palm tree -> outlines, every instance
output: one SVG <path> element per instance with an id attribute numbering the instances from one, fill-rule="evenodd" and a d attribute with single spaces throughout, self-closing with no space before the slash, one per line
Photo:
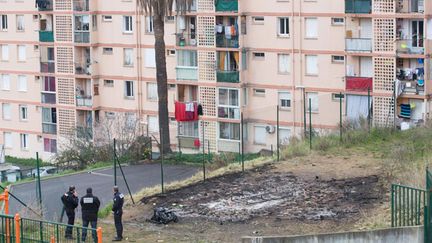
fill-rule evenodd
<path id="1" fill-rule="evenodd" d="M 165 54 L 164 27 L 164 20 L 167 15 L 171 15 L 175 3 L 176 7 L 176 11 L 183 13 L 188 10 L 189 10 L 194 0 L 137 0 L 138 7 L 148 16 L 153 16 L 155 43 L 156 67 L 156 71 L 158 90 L 158 108 L 160 133 L 160 137 L 162 141 L 161 146 L 164 152 L 171 152 L 170 145 L 169 126 L 168 105 L 167 92 L 168 94 L 167 83 L 166 58 Z"/>

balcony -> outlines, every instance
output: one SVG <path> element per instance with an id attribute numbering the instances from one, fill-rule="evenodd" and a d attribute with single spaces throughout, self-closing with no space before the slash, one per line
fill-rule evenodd
<path id="1" fill-rule="evenodd" d="M 239 48 L 239 40 L 238 36 L 232 36 L 229 38 L 227 38 L 227 36 L 223 34 L 217 34 L 216 37 L 216 46 L 220 48 Z"/>
<path id="2" fill-rule="evenodd" d="M 39 11 L 52 11 L 53 9 L 53 0 L 36 0 L 36 4 L 38 8 Z"/>
<path id="3" fill-rule="evenodd" d="M 54 42 L 54 35 L 53 31 L 39 31 L 39 41 L 42 42 Z"/>
<path id="4" fill-rule="evenodd" d="M 184 46 L 196 46 L 197 44 L 197 38 L 196 34 L 176 34 L 177 44 L 177 46 L 183 47 Z"/>
<path id="5" fill-rule="evenodd" d="M 57 134 L 57 125 L 55 124 L 46 123 L 42 123 L 42 132 L 45 134 Z"/>
<path id="6" fill-rule="evenodd" d="M 90 66 L 90 64 L 86 63 L 88 64 L 81 64 L 77 63 L 79 64 L 75 64 L 75 74 L 80 75 L 91 75 Z"/>
<path id="7" fill-rule="evenodd" d="M 239 83 L 240 80 L 239 75 L 239 71 L 226 71 L 218 70 L 217 73 L 217 82 L 237 83 Z"/>
<path id="8" fill-rule="evenodd" d="M 198 68 L 193 66 L 177 66 L 176 69 L 177 77 L 176 75 L 177 80 L 198 80 Z"/>
<path id="9" fill-rule="evenodd" d="M 399 0 L 396 4 L 396 12 L 399 13 L 424 13 L 425 8 L 424 3 L 424 2 L 428 0 Z"/>
<path id="10" fill-rule="evenodd" d="M 238 0 L 216 0 L 215 3 L 216 11 L 219 12 L 238 12 Z"/>
<path id="11" fill-rule="evenodd" d="M 93 103 L 92 96 L 88 95 L 84 96 L 77 96 L 76 99 L 76 105 L 82 107 L 92 107 L 93 105 Z"/>
<path id="12" fill-rule="evenodd" d="M 345 0 L 345 13 L 358 14 L 367 14 L 371 13 L 372 0 Z"/>
<path id="13" fill-rule="evenodd" d="M 56 104 L 56 94 L 54 93 L 43 93 L 45 92 L 41 93 L 41 102 L 45 104 Z"/>
<path id="14" fill-rule="evenodd" d="M 425 53 L 424 43 L 424 39 L 410 39 L 408 40 L 398 40 L 396 41 L 397 47 L 397 53 L 400 54 L 419 54 L 421 55 Z"/>
<path id="15" fill-rule="evenodd" d="M 75 31 L 74 34 L 74 42 L 77 43 L 89 43 L 90 41 L 90 32 L 86 31 Z"/>
<path id="16" fill-rule="evenodd" d="M 372 90 L 373 78 L 367 77 L 346 77 L 346 90 L 348 91 L 367 92 L 368 90 Z"/>
<path id="17" fill-rule="evenodd" d="M 74 0 L 73 3 L 74 11 L 89 11 L 89 0 Z"/>
<path id="18" fill-rule="evenodd" d="M 53 62 L 42 62 L 40 63 L 41 67 L 41 72 L 44 73 L 55 73 L 55 63 Z"/>
<path id="19" fill-rule="evenodd" d="M 346 51 L 349 52 L 372 52 L 372 39 L 366 38 L 346 38 Z"/>
<path id="20" fill-rule="evenodd" d="M 78 138 L 93 139 L 93 130 L 91 126 L 77 126 L 76 130 Z"/>

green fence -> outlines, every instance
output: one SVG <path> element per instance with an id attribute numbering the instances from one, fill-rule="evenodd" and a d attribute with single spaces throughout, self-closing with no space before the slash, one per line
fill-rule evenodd
<path id="1" fill-rule="evenodd" d="M 367 14 L 371 13 L 372 0 L 345 0 L 345 13 L 360 14 Z"/>
<path id="2" fill-rule="evenodd" d="M 393 184 L 391 190 L 391 219 L 392 227 L 412 226 L 423 225 L 423 218 L 422 216 L 426 201 L 426 190 L 411 187 Z"/>
<path id="3" fill-rule="evenodd" d="M 431 189 L 432 191 L 432 174 L 427 168 L 426 173 L 426 192 L 427 190 L 426 197 L 426 202 L 424 220 L 425 221 L 424 226 L 424 242 L 427 243 L 432 243 L 432 224 L 431 220 L 432 212 L 432 208 L 431 204 L 432 200 L 431 195 L 432 197 Z"/>
<path id="4" fill-rule="evenodd" d="M 15 241 L 15 230 L 14 217 L 10 216 L 2 216 L 4 215 L 0 216 L 0 243 L 14 243 Z"/>

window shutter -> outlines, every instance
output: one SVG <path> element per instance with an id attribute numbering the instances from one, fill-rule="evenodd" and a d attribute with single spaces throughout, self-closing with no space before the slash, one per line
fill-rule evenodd
<path id="1" fill-rule="evenodd" d="M 318 22 L 316 18 L 307 18 L 305 19 L 306 37 L 309 38 L 313 38 L 318 37 Z"/>
<path id="2" fill-rule="evenodd" d="M 306 58 L 306 74 L 313 75 L 317 75 L 318 73 L 318 67 L 317 56 L 307 55 Z"/>
<path id="3" fill-rule="evenodd" d="M 145 49 L 145 66 L 148 67 L 152 68 L 156 67 L 155 53 L 155 49 Z"/>

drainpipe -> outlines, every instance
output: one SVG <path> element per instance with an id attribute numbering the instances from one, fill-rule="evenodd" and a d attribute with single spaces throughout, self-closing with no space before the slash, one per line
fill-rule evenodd
<path id="1" fill-rule="evenodd" d="M 142 92 L 141 73 L 142 75 L 141 68 L 142 68 L 141 61 L 141 12 L 137 4 L 135 8 L 136 26 L 136 48 L 137 52 L 136 56 L 137 64 L 137 71 L 136 69 L 137 74 L 137 78 L 138 98 L 138 118 L 141 124 L 143 106 L 142 97 Z M 141 126 L 139 130 L 142 130 Z M 143 134 L 143 131 L 140 132 Z"/>
<path id="2" fill-rule="evenodd" d="M 296 83 L 295 76 L 296 78 L 295 71 L 295 44 L 295 23 L 294 19 L 295 15 L 294 16 L 295 6 L 295 1 L 292 1 L 292 8 L 291 19 L 292 33 L 291 37 L 292 41 L 291 60 L 292 84 L 293 110 L 293 134 L 296 134 L 296 94 L 295 89 Z"/>

